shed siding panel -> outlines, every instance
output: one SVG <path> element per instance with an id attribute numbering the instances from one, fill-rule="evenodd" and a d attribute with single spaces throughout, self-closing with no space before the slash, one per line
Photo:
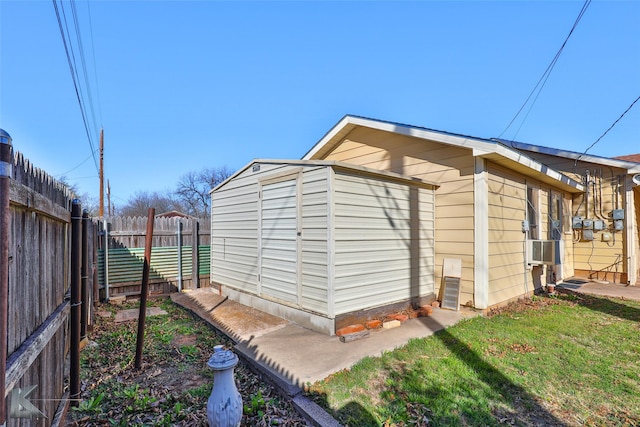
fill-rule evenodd
<path id="1" fill-rule="evenodd" d="M 327 171 L 324 167 L 312 170 L 307 170 L 303 175 L 302 204 L 302 244 L 301 265 L 302 307 L 317 313 L 328 315 L 328 286 L 329 288 L 327 245 L 329 223 L 327 214 L 328 192 Z"/>
<path id="2" fill-rule="evenodd" d="M 337 174 L 335 182 L 335 312 L 339 314 L 409 299 L 413 296 L 426 295 L 434 291 L 433 227 L 434 221 L 433 192 L 396 183 L 345 174 Z"/>
<path id="3" fill-rule="evenodd" d="M 262 295 L 278 299 L 290 304 L 296 304 L 298 299 L 298 283 L 297 236 L 298 221 L 297 198 L 297 182 L 295 178 L 262 186 L 261 209 L 262 222 L 261 227 L 261 269 L 260 278 Z"/>
<path id="4" fill-rule="evenodd" d="M 325 157 L 326 160 L 333 160 L 401 174 L 440 183 L 435 195 L 435 275 L 436 294 L 438 293 L 442 279 L 442 266 L 444 258 L 462 258 L 463 268 L 461 286 L 461 303 L 473 305 L 474 289 L 474 235 L 473 228 L 459 229 L 459 223 L 472 224 L 474 215 L 474 194 L 473 186 L 474 162 L 471 150 L 448 146 L 438 143 L 366 128 L 355 128 L 344 141 Z M 450 219 L 459 218 L 460 222 Z"/>
<path id="5" fill-rule="evenodd" d="M 250 293 L 256 294 L 258 289 L 258 235 L 258 229 L 259 189 L 258 180 L 262 177 L 278 173 L 291 168 L 285 165 L 277 164 L 261 164 L 259 170 L 255 171 L 251 169 L 246 170 L 228 182 L 221 188 L 211 193 L 211 278 L 212 282 L 217 283 Z"/>

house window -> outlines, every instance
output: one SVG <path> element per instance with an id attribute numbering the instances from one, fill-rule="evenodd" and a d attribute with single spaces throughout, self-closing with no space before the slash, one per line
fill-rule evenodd
<path id="1" fill-rule="evenodd" d="M 549 207 L 549 240 L 561 240 L 562 234 L 563 225 L 562 218 L 563 218 L 562 211 L 563 204 L 562 195 L 551 191 L 550 196 Z"/>
<path id="2" fill-rule="evenodd" d="M 540 239 L 539 214 L 539 189 L 527 186 L 527 216 L 526 218 L 529 224 L 529 239 L 537 240 Z"/>

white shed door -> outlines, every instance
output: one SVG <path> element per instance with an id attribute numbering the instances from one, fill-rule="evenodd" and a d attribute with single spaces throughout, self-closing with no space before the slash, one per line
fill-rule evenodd
<path id="1" fill-rule="evenodd" d="M 297 179 L 290 179 L 262 185 L 261 216 L 261 295 L 297 305 L 299 296 L 298 283 L 298 212 Z"/>

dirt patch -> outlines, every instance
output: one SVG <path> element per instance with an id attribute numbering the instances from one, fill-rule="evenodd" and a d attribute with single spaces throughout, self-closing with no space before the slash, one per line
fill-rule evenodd
<path id="1" fill-rule="evenodd" d="M 92 343 L 81 352 L 81 401 L 77 408 L 68 411 L 67 426 L 114 426 L 137 425 L 162 426 L 207 426 L 206 404 L 213 386 L 213 371 L 206 365 L 215 344 L 232 348 L 231 342 L 205 322 L 169 301 L 155 302 L 169 313 L 165 316 L 147 318 L 142 364 L 140 370 L 134 367 L 137 330 L 137 322 L 114 323 L 113 317 L 96 316 L 94 331 L 89 335 Z M 301 426 L 306 425 L 287 398 L 282 396 L 261 376 L 253 372 L 241 360 L 235 369 L 236 384 L 243 400 L 244 410 L 241 426 Z M 114 313 L 121 307 L 102 306 L 102 311 Z"/>

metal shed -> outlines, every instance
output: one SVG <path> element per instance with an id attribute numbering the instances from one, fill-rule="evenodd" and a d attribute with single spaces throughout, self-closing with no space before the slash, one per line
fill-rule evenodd
<path id="1" fill-rule="evenodd" d="M 331 161 L 301 161 L 255 160 L 211 191 L 211 281 L 229 298 L 322 332 L 334 335 L 337 325 L 358 314 L 362 317 L 372 310 L 382 314 L 385 307 L 397 310 L 399 305 L 434 299 L 434 193 L 438 184 L 404 176 Z"/>

